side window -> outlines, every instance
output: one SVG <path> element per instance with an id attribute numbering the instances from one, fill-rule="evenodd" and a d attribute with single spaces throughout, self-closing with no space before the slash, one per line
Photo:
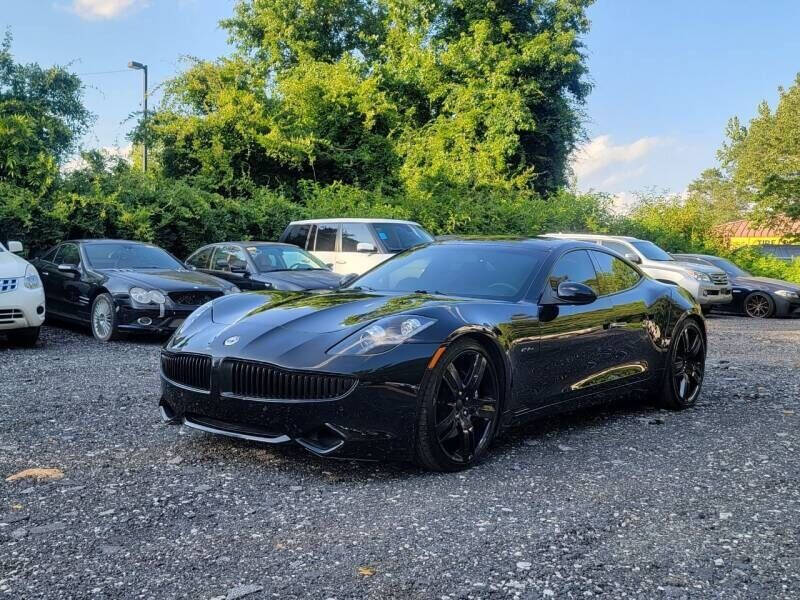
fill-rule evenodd
<path id="1" fill-rule="evenodd" d="M 60 246 L 55 246 L 46 253 L 40 257 L 40 260 L 53 263 L 55 262 L 55 256 L 57 252 L 60 248 Z"/>
<path id="2" fill-rule="evenodd" d="M 592 254 L 598 266 L 598 276 L 601 295 L 607 295 L 626 290 L 634 286 L 642 278 L 638 272 L 623 261 L 607 253 L 592 251 Z"/>
<path id="3" fill-rule="evenodd" d="M 365 223 L 342 223 L 341 248 L 341 252 L 357 252 L 357 243 L 368 243 L 375 246 L 375 241 L 368 227 Z"/>
<path id="4" fill-rule="evenodd" d="M 624 244 L 619 242 L 606 240 L 602 240 L 601 245 L 614 251 L 623 256 L 634 252 Z"/>
<path id="5" fill-rule="evenodd" d="M 559 284 L 566 281 L 581 283 L 588 286 L 593 289 L 595 293 L 600 294 L 596 272 L 588 253 L 586 250 L 578 250 L 567 253 L 559 259 L 553 268 L 549 277 L 549 283 L 553 291 L 557 291 Z"/>
<path id="6" fill-rule="evenodd" d="M 243 250 L 236 246 L 218 246 L 214 254 L 212 269 L 216 270 L 228 272 L 247 270 L 247 260 Z"/>
<path id="7" fill-rule="evenodd" d="M 77 246 L 73 244 L 63 244 L 56 254 L 56 258 L 54 262 L 58 264 L 76 265 L 80 265 L 80 254 Z"/>
<path id="8" fill-rule="evenodd" d="M 195 253 L 186 260 L 187 264 L 199 269 L 208 269 L 211 257 L 215 248 L 214 245 L 203 249 Z"/>
<path id="9" fill-rule="evenodd" d="M 311 226 L 307 224 L 297 225 L 291 226 L 284 241 L 287 243 L 295 245 L 305 249 L 306 247 L 306 243 Z"/>
<path id="10" fill-rule="evenodd" d="M 315 251 L 322 252 L 334 252 L 336 245 L 336 239 L 338 231 L 338 224 L 319 224 L 317 230 Z"/>

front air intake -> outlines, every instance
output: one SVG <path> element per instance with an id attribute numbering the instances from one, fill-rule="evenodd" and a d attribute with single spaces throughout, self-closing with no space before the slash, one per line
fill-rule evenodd
<path id="1" fill-rule="evenodd" d="M 279 368 L 269 364 L 238 360 L 225 360 L 224 367 L 226 375 L 223 379 L 223 385 L 231 395 L 241 397 L 286 400 L 324 400 L 337 398 L 345 395 L 351 391 L 357 382 L 356 379 L 344 376 L 293 371 Z"/>
<path id="2" fill-rule="evenodd" d="M 162 374 L 171 381 L 185 386 L 206 391 L 210 390 L 211 368 L 211 356 L 197 354 L 183 353 L 173 353 L 162 352 L 161 359 Z"/>

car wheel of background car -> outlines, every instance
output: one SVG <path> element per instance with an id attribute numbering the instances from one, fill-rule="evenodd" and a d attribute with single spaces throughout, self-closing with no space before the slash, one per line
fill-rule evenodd
<path id="1" fill-rule="evenodd" d="M 31 327 L 8 331 L 7 333 L 9 341 L 14 345 L 26 347 L 34 347 L 39 338 L 40 328 L 38 327 Z"/>
<path id="2" fill-rule="evenodd" d="M 669 357 L 669 362 L 665 370 L 665 380 L 662 385 L 661 394 L 661 404 L 667 408 L 678 410 L 690 407 L 694 405 L 702 387 L 705 366 L 706 350 L 705 340 L 701 328 L 695 320 L 688 319 L 681 324 L 673 337 Z"/>
<path id="3" fill-rule="evenodd" d="M 473 340 L 461 340 L 449 347 L 434 368 L 423 390 L 419 414 L 416 453 L 418 461 L 423 467 L 438 471 L 456 471 L 471 466 L 483 458 L 494 436 L 499 418 L 500 391 L 499 380 L 495 365 L 483 347 Z"/>
<path id="4" fill-rule="evenodd" d="M 116 327 L 117 325 L 117 318 L 114 303 L 112 298 L 108 293 L 98 294 L 92 305 L 91 316 L 91 330 L 94 337 L 101 342 L 107 342 L 115 339 L 118 335 Z"/>
<path id="5" fill-rule="evenodd" d="M 747 315 L 754 318 L 770 318 L 774 312 L 775 307 L 774 302 L 769 295 L 761 292 L 754 292 L 747 296 L 744 302 L 744 310 Z"/>

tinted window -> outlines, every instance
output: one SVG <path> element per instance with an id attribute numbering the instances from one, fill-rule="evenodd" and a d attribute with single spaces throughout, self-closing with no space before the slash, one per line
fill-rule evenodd
<path id="1" fill-rule="evenodd" d="M 600 290 L 595 269 L 587 251 L 583 250 L 578 250 L 567 253 L 559 259 L 553 268 L 549 277 L 549 283 L 553 291 L 557 291 L 559 284 L 567 281 L 581 283 L 588 286 L 593 289 L 595 293 L 600 294 Z"/>
<path id="2" fill-rule="evenodd" d="M 55 262 L 58 264 L 75 265 L 79 265 L 81 261 L 80 258 L 80 254 L 77 246 L 73 244 L 62 244 L 57 253 Z"/>
<path id="3" fill-rule="evenodd" d="M 242 271 L 247 270 L 247 261 L 244 250 L 236 246 L 218 246 L 214 253 L 212 269 L 225 272 Z"/>
<path id="4" fill-rule="evenodd" d="M 127 243 L 91 243 L 84 246 L 89 264 L 94 268 L 101 269 L 182 269 L 183 265 L 168 253 L 160 248 L 143 244 Z"/>
<path id="5" fill-rule="evenodd" d="M 399 223 L 374 223 L 373 227 L 379 239 L 390 253 L 394 253 L 402 251 L 417 245 L 427 243 L 433 241 L 433 237 L 420 227 L 415 225 Z"/>
<path id="6" fill-rule="evenodd" d="M 54 260 L 56 253 L 60 246 L 56 246 L 40 257 L 41 260 L 49 262 L 54 262 Z"/>
<path id="7" fill-rule="evenodd" d="M 321 252 L 331 252 L 335 251 L 337 233 L 338 231 L 338 224 L 326 224 L 318 226 L 315 250 Z"/>
<path id="8" fill-rule="evenodd" d="M 306 243 L 309 231 L 311 226 L 306 224 L 302 225 L 298 225 L 290 226 L 287 234 L 284 240 L 286 243 L 293 244 L 302 248 L 306 248 Z"/>
<path id="9" fill-rule="evenodd" d="M 735 277 L 740 277 L 749 276 L 750 273 L 740 268 L 736 265 L 728 260 L 716 257 L 708 259 L 710 263 L 726 272 L 729 275 Z"/>
<path id="10" fill-rule="evenodd" d="M 367 224 L 363 223 L 342 223 L 341 250 L 344 252 L 357 252 L 357 243 L 366 243 L 374 245 L 376 244 Z"/>
<path id="11" fill-rule="evenodd" d="M 597 271 L 599 280 L 600 292 L 603 295 L 613 294 L 633 287 L 639 281 L 641 277 L 639 273 L 625 262 L 617 258 L 603 252 L 592 251 L 598 267 Z"/>
<path id="12" fill-rule="evenodd" d="M 624 244 L 620 242 L 604 240 L 600 242 L 603 246 L 608 248 L 618 253 L 623 256 L 626 254 L 633 252 L 629 247 Z"/>
<path id="13" fill-rule="evenodd" d="M 186 262 L 188 264 L 200 269 L 208 269 L 209 267 L 211 256 L 214 250 L 213 246 L 201 250 L 192 255 Z"/>
<path id="14" fill-rule="evenodd" d="M 302 249 L 280 246 L 255 245 L 247 247 L 247 251 L 259 272 L 266 272 L 284 270 L 302 270 L 317 269 L 328 270 L 325 264 Z"/>
<path id="15" fill-rule="evenodd" d="M 411 250 L 381 264 L 355 281 L 350 287 L 386 291 L 411 293 L 416 292 L 470 297 L 511 300 L 519 297 L 525 292 L 544 254 L 533 249 L 496 246 L 481 244 L 428 245 Z"/>
<path id="16" fill-rule="evenodd" d="M 660 261 L 672 261 L 674 260 L 669 254 L 659 247 L 651 242 L 647 241 L 635 241 L 630 243 L 644 256 L 649 260 Z"/>

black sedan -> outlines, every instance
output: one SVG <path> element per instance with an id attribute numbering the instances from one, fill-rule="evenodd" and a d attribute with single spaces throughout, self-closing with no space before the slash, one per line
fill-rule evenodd
<path id="1" fill-rule="evenodd" d="M 192 254 L 186 261 L 189 267 L 230 281 L 243 290 L 271 289 L 282 290 L 335 289 L 339 286 L 344 276 L 333 272 L 326 264 L 304 250 L 294 245 L 270 242 L 225 242 L 204 246 Z"/>
<path id="2" fill-rule="evenodd" d="M 234 285 L 216 277 L 192 271 L 165 250 L 149 244 L 120 240 L 71 240 L 59 244 L 32 262 L 39 272 L 43 282 L 49 316 L 89 324 L 94 337 L 101 341 L 109 341 L 122 332 L 143 332 L 166 333 L 174 331 L 198 306 L 223 295 L 241 291 Z"/>
<path id="3" fill-rule="evenodd" d="M 754 276 L 728 260 L 717 256 L 701 254 L 676 254 L 675 257 L 683 261 L 715 266 L 726 272 L 731 283 L 733 299 L 730 304 L 714 306 L 714 312 L 729 312 L 746 315 L 754 318 L 787 317 L 800 314 L 800 285 L 776 279 Z"/>
<path id="4" fill-rule="evenodd" d="M 706 330 L 699 307 L 687 293 L 644 276 L 636 266 L 594 244 L 554 239 L 447 241 L 411 249 L 374 268 L 344 288 L 326 293 L 256 291 L 218 299 L 189 317 L 163 348 L 161 415 L 165 421 L 223 435 L 271 443 L 296 442 L 316 454 L 342 458 L 414 460 L 428 469 L 448 471 L 468 467 L 483 457 L 497 432 L 532 418 L 592 402 L 630 390 L 654 391 L 662 404 L 674 410 L 692 406 L 701 392 L 706 354 Z"/>

